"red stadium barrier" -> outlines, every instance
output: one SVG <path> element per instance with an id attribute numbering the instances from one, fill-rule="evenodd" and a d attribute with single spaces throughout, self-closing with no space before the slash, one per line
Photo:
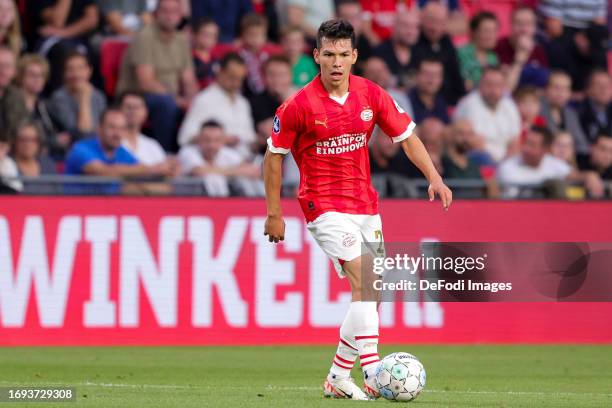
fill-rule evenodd
<path id="1" fill-rule="evenodd" d="M 263 200 L 219 200 L 190 198 L 65 198 L 4 197 L 0 212 L 0 345 L 102 345 L 335 343 L 348 298 L 347 283 L 336 278 L 329 262 L 308 236 L 297 202 L 285 200 L 286 240 L 283 246 L 269 245 L 262 235 L 265 207 Z M 611 303 L 463 303 L 396 304 L 382 312 L 381 338 L 384 343 L 519 343 L 612 343 Z M 457 201 L 448 213 L 441 211 L 439 203 L 397 200 L 381 202 L 386 241 L 405 242 L 433 238 L 448 241 L 612 241 L 612 212 L 609 202 L 499 202 Z"/>

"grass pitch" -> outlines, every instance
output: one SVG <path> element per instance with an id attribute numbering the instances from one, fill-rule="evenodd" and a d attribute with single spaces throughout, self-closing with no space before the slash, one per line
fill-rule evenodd
<path id="1" fill-rule="evenodd" d="M 180 347 L 36 348 L 0 348 L 0 386 L 75 386 L 77 391 L 77 403 L 0 403 L 0 407 L 73 407 L 253 407 L 332 407 L 365 404 L 361 402 L 324 399 L 320 389 L 334 352 L 334 347 L 303 346 L 299 347 Z M 381 347 L 381 356 L 397 350 L 415 354 L 423 363 L 427 371 L 427 388 L 410 406 L 422 407 L 612 407 L 612 346 L 429 346 L 396 345 Z M 352 371 L 358 383 L 362 382 L 360 371 Z M 391 402 L 380 400 L 368 404 L 385 405 Z"/>

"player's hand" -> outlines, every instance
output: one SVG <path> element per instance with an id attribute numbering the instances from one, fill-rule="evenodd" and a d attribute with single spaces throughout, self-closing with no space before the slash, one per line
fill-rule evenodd
<path id="1" fill-rule="evenodd" d="M 281 216 L 268 216 L 265 222 L 264 231 L 264 235 L 268 235 L 269 242 L 277 243 L 284 240 L 285 230 L 285 223 Z"/>
<path id="2" fill-rule="evenodd" d="M 441 178 L 437 180 L 433 181 L 430 185 L 428 189 L 428 193 L 430 201 L 434 200 L 436 195 L 440 196 L 444 210 L 448 210 L 452 202 L 452 192 L 443 182 Z"/>

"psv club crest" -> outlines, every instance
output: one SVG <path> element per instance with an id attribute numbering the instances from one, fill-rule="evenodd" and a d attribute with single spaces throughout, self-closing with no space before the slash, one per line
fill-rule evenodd
<path id="1" fill-rule="evenodd" d="M 363 110 L 362 111 L 360 115 L 360 116 L 363 121 L 371 121 L 373 118 L 373 113 L 372 109 L 367 108 Z"/>

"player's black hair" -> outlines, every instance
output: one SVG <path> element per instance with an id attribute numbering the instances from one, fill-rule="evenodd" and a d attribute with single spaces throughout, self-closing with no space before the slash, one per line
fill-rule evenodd
<path id="1" fill-rule="evenodd" d="M 498 25 L 499 25 L 496 15 L 488 11 L 482 11 L 473 16 L 469 24 L 471 32 L 475 32 L 480 26 L 483 22 L 488 20 L 493 21 Z"/>
<path id="2" fill-rule="evenodd" d="M 244 66 L 246 63 L 242 56 L 235 52 L 229 52 L 222 57 L 220 61 L 220 69 L 225 70 L 230 63 L 234 62 Z"/>
<path id="3" fill-rule="evenodd" d="M 553 142 L 554 138 L 554 136 L 550 130 L 546 127 L 542 126 L 530 126 L 530 131 L 541 135 L 543 139 L 542 140 L 543 143 L 546 148 L 550 147 Z"/>
<path id="4" fill-rule="evenodd" d="M 340 19 L 332 19 L 322 23 L 317 32 L 316 43 L 317 49 L 321 49 L 323 38 L 334 41 L 346 39 L 351 39 L 351 48 L 355 48 L 356 44 L 356 38 L 354 28 L 348 21 Z"/>
<path id="5" fill-rule="evenodd" d="M 223 129 L 222 125 L 217 121 L 212 119 L 211 119 L 202 123 L 201 127 L 199 128 L 202 130 L 206 128 L 216 128 Z"/>

